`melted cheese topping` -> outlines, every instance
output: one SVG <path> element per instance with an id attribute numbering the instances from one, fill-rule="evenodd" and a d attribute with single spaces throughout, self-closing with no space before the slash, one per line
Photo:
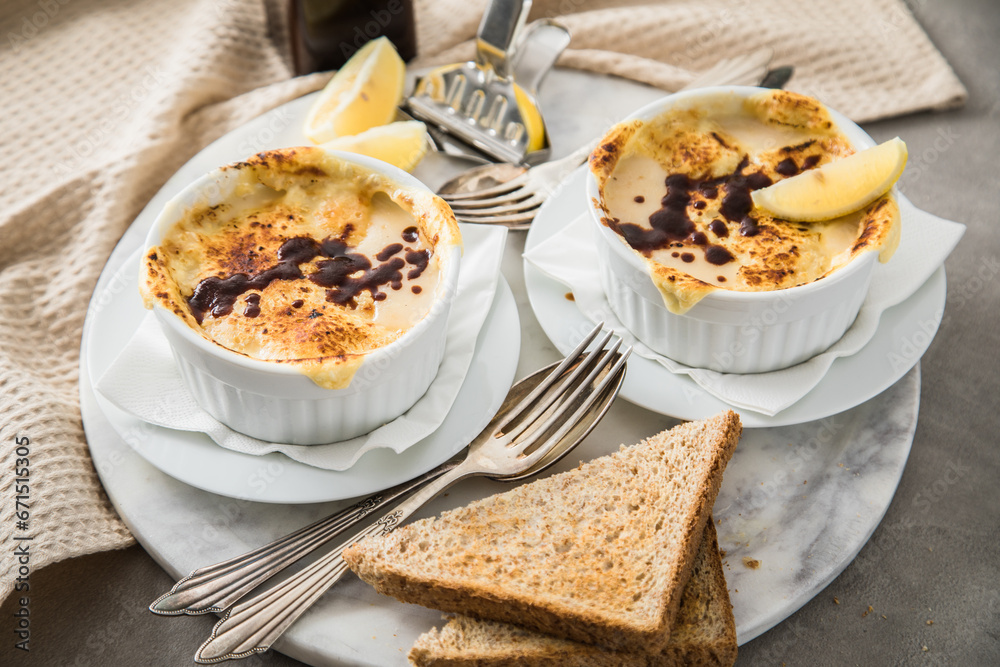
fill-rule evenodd
<path id="1" fill-rule="evenodd" d="M 147 250 L 141 288 L 147 308 L 159 302 L 215 344 L 255 359 L 290 364 L 329 389 L 346 387 L 367 352 L 389 345 L 424 318 L 443 291 L 441 277 L 448 250 L 461 242 L 457 226 L 448 206 L 428 192 L 399 186 L 383 176 L 334 158 L 319 149 L 288 149 L 266 153 L 229 168 L 239 171 L 233 194 L 217 205 L 200 204 L 182 212 L 157 246 Z"/>
<path id="2" fill-rule="evenodd" d="M 830 221 L 814 223 L 794 223 L 778 219 L 752 207 L 748 192 L 855 152 L 818 101 L 784 91 L 769 91 L 744 99 L 724 95 L 711 103 L 673 109 L 649 121 L 630 121 L 611 129 L 591 158 L 591 168 L 598 180 L 604 222 L 643 258 L 670 311 L 681 314 L 712 290 L 757 291 L 784 289 L 816 281 L 845 265 L 861 251 L 877 250 L 898 240 L 898 208 L 889 194 L 860 211 Z"/>

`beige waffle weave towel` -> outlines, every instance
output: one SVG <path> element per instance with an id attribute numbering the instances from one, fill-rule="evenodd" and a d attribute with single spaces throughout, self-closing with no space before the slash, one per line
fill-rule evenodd
<path id="1" fill-rule="evenodd" d="M 932 108 L 940 109 L 959 105 L 967 98 L 965 89 L 901 0 L 825 0 L 816 3 L 797 0 L 682 0 L 670 2 L 631 2 L 627 0 L 534 0 L 529 19 L 554 18 L 571 30 L 572 42 L 557 64 L 635 79 L 670 91 L 680 88 L 721 59 L 766 46 L 774 50 L 773 64 L 795 66 L 795 73 L 787 88 L 814 96 L 858 122 Z M 445 64 L 473 57 L 473 38 L 486 0 L 449 0 L 426 3 L 418 22 L 421 57 L 414 64 Z"/>
<path id="2" fill-rule="evenodd" d="M 81 331 L 91 291 L 114 244 L 148 200 L 176 169 L 213 139 L 261 113 L 324 84 L 325 74 L 291 80 L 282 0 L 139 0 L 117 4 L 94 0 L 37 0 L 0 4 L 0 90 L 4 154 L 0 164 L 0 532 L 0 600 L 11 591 L 19 572 L 13 537 L 31 535 L 31 571 L 64 558 L 126 546 L 133 540 L 103 493 L 87 451 L 78 406 L 78 368 Z M 538 0 L 531 17 L 558 16 L 574 33 L 572 45 L 561 64 L 634 78 L 671 91 L 720 59 L 766 45 L 774 47 L 777 62 L 797 66 L 791 88 L 816 95 L 859 121 L 961 103 L 966 92 L 900 0 L 842 0 L 814 3 L 768 0 L 633 3 L 628 1 Z M 417 0 L 421 65 L 466 58 L 486 0 Z M 25 530 L 17 528 L 15 475 L 17 438 L 30 440 L 30 518 Z"/>

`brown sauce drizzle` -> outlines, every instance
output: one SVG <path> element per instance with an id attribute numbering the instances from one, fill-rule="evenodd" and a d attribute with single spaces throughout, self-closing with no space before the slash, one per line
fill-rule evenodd
<path id="1" fill-rule="evenodd" d="M 726 219 L 734 222 L 745 218 L 751 211 L 753 207 L 751 196 L 751 191 L 771 185 L 772 181 L 766 174 L 755 172 L 745 175 L 741 172 L 749 165 L 749 158 L 745 155 L 732 175 L 726 177 L 725 187 L 726 193 L 721 204 L 720 211 Z"/>
<path id="2" fill-rule="evenodd" d="M 760 229 L 757 223 L 757 220 L 747 215 L 742 221 L 738 232 L 743 236 L 750 237 L 755 236 L 760 233 Z"/>
<path id="3" fill-rule="evenodd" d="M 376 259 L 383 262 L 399 252 L 403 249 L 403 245 L 399 243 L 395 243 L 387 246 L 376 255 Z"/>
<path id="4" fill-rule="evenodd" d="M 794 176 L 803 171 L 808 170 L 816 166 L 820 159 L 820 155 L 811 155 L 804 159 L 801 168 L 796 163 L 793 158 L 787 158 L 778 163 L 775 168 L 776 172 L 786 177 Z"/>
<path id="5" fill-rule="evenodd" d="M 799 167 L 793 158 L 786 158 L 777 164 L 775 168 L 776 172 L 784 176 L 793 176 L 799 173 Z"/>
<path id="6" fill-rule="evenodd" d="M 732 261 L 736 258 L 725 248 L 721 246 L 717 246 L 713 245 L 706 249 L 705 253 L 705 257 L 708 262 L 713 265 L 720 266 Z"/>
<path id="7" fill-rule="evenodd" d="M 260 303 L 260 294 L 255 293 L 246 296 L 245 301 L 247 305 L 244 311 L 244 315 L 251 318 L 259 316 L 261 311 L 259 303 Z"/>
<path id="8" fill-rule="evenodd" d="M 717 197 L 718 191 L 718 185 L 709 181 L 703 181 L 698 186 L 698 191 L 704 196 L 709 199 L 713 199 Z"/>
<path id="9" fill-rule="evenodd" d="M 666 179 L 667 194 L 661 199 L 661 208 L 649 216 L 650 229 L 631 223 L 624 223 L 617 219 L 607 219 L 608 226 L 623 237 L 632 248 L 647 255 L 655 250 L 671 247 L 678 242 L 704 247 L 706 260 L 715 265 L 722 265 L 735 259 L 731 253 L 723 247 L 710 244 L 706 235 L 697 230 L 686 209 L 692 204 L 692 193 L 697 192 L 707 199 L 717 199 L 720 186 L 725 192 L 720 207 L 723 217 L 732 222 L 743 221 L 739 232 L 747 237 L 760 233 L 756 221 L 749 216 L 753 206 L 750 192 L 771 185 L 772 179 L 762 172 L 743 173 L 749 165 L 749 156 L 744 156 L 733 173 L 712 179 L 691 179 L 687 174 L 671 174 Z M 721 220 L 714 220 L 708 227 L 719 239 L 728 236 L 728 226 Z M 695 257 L 685 252 L 680 259 L 690 263 Z M 697 209 L 705 208 L 705 201 L 698 200 L 692 206 Z"/>
<path id="10" fill-rule="evenodd" d="M 407 277 L 410 281 L 419 277 L 427 268 L 431 255 L 430 250 L 424 250 L 420 251 L 409 251 L 405 253 L 405 261 L 415 267 L 408 272 Z"/>
<path id="11" fill-rule="evenodd" d="M 307 277 L 313 283 L 326 288 L 326 300 L 335 304 L 356 307 L 356 298 L 362 291 L 369 291 L 376 302 L 388 298 L 381 288 L 387 285 L 396 290 L 402 287 L 402 271 L 409 261 L 414 267 L 407 276 L 411 279 L 417 278 L 427 267 L 431 256 L 431 250 L 406 252 L 405 258 L 393 257 L 403 249 L 401 244 L 391 244 L 375 255 L 383 263 L 373 267 L 371 260 L 361 254 L 352 252 L 344 237 L 340 238 L 329 237 L 320 242 L 307 237 L 294 237 L 284 242 L 277 252 L 278 264 L 252 275 L 239 273 L 223 278 L 212 276 L 201 281 L 187 300 L 190 309 L 197 322 L 201 324 L 207 312 L 219 318 L 231 312 L 237 299 L 249 290 L 261 291 L 275 280 L 295 280 Z M 246 297 L 247 306 L 243 314 L 248 317 L 258 317 L 260 294 L 251 294 Z M 316 263 L 317 270 L 309 276 L 304 276 L 299 265 L 313 260 L 319 256 L 328 258 Z M 403 231 L 404 240 L 416 240 L 419 234 L 414 226 Z M 296 300 L 291 305 L 297 309 L 303 305 L 303 300 Z M 315 311 L 308 317 L 319 316 Z"/>
<path id="12" fill-rule="evenodd" d="M 715 219 L 709 224 L 709 228 L 718 238 L 726 238 L 729 234 L 728 226 L 721 220 Z"/>
<path id="13" fill-rule="evenodd" d="M 649 216 L 651 230 L 632 223 L 621 223 L 616 220 L 611 222 L 612 228 L 624 237 L 630 246 L 642 252 L 649 252 L 662 247 L 667 247 L 672 242 L 681 241 L 695 230 L 694 225 L 688 217 L 686 210 L 691 198 L 690 191 L 691 180 L 685 174 L 677 174 L 666 177 L 667 193 L 661 200 L 661 208 Z"/>

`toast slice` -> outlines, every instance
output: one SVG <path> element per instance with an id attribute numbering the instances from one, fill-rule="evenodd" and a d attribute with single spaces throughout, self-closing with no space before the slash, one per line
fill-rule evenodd
<path id="1" fill-rule="evenodd" d="M 633 445 L 570 470 L 396 529 L 384 537 L 366 539 L 349 547 L 342 556 L 352 570 L 381 593 L 436 609 L 516 624 L 554 636 L 617 649 L 658 653 L 665 647 L 726 465 L 742 432 L 739 417 L 730 410 L 710 419 L 685 423 Z"/>
<path id="2" fill-rule="evenodd" d="M 408 655 L 410 662 L 418 667 L 456 667 L 472 665 L 479 667 L 511 667 L 525 665 L 536 667 L 677 667 L 686 666 L 709 667 L 732 667 L 737 657 L 735 624 L 725 579 L 714 525 L 709 518 L 690 577 L 682 595 L 680 609 L 668 643 L 659 655 L 613 651 L 596 646 L 553 637 L 505 623 L 478 620 L 467 616 L 455 616 L 441 629 L 434 628 L 419 637 Z"/>

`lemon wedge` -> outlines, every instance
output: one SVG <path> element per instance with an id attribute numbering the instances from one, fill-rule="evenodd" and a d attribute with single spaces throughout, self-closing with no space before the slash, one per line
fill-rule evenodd
<path id="1" fill-rule="evenodd" d="M 354 135 L 339 137 L 322 144 L 323 148 L 361 154 L 381 160 L 410 172 L 420 161 L 428 151 L 429 143 L 425 125 L 419 121 L 401 121 L 371 128 Z"/>
<path id="2" fill-rule="evenodd" d="M 322 143 L 338 137 L 357 134 L 370 128 L 388 123 L 395 117 L 396 108 L 402 98 L 405 84 L 405 64 L 389 40 L 383 36 L 367 43 L 352 56 L 328 83 L 310 110 L 305 123 L 304 134 L 315 143 Z"/>
<path id="3" fill-rule="evenodd" d="M 754 205 L 780 219 L 804 222 L 829 220 L 859 210 L 888 192 L 903 172 L 908 156 L 905 143 L 897 137 L 879 145 L 801 173 L 751 193 Z"/>
<path id="4" fill-rule="evenodd" d="M 537 106 L 526 91 L 520 86 L 515 83 L 514 88 L 515 99 L 524 123 L 528 138 L 527 145 L 527 153 L 543 149 L 545 141 L 545 126 Z"/>

